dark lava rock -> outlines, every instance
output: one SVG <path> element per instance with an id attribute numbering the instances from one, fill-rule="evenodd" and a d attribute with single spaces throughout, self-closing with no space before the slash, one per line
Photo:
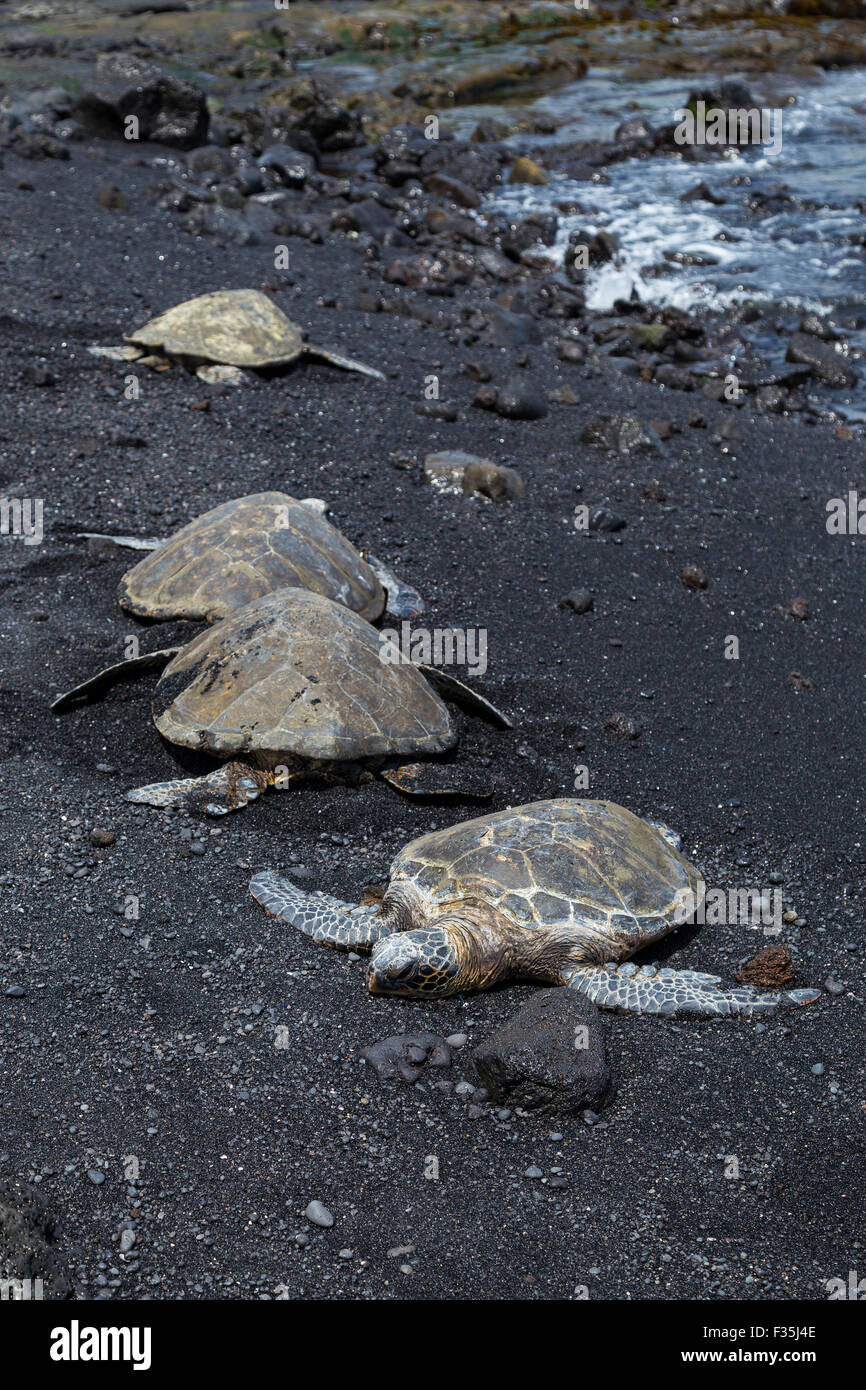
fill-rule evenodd
<path id="1" fill-rule="evenodd" d="M 481 206 L 482 199 L 477 190 L 462 181 L 443 172 L 435 171 L 425 177 L 425 184 L 430 192 L 462 207 L 476 209 Z"/>
<path id="2" fill-rule="evenodd" d="M 589 516 L 588 524 L 590 531 L 603 532 L 617 532 L 627 527 L 628 523 L 626 519 L 605 506 L 593 509 Z"/>
<path id="3" fill-rule="evenodd" d="M 326 98 L 315 101 L 303 114 L 298 123 L 298 129 L 311 137 L 317 149 L 326 152 L 345 150 L 365 143 L 361 128 L 361 118 L 358 113 L 350 111 L 335 100 Z"/>
<path id="4" fill-rule="evenodd" d="M 574 263 L 575 253 L 584 245 L 587 249 L 589 265 L 593 266 L 611 261 L 620 249 L 621 243 L 616 234 L 602 230 L 593 234 L 580 230 L 576 230 L 570 234 L 565 260 L 566 268 Z"/>
<path id="5" fill-rule="evenodd" d="M 186 164 L 189 171 L 196 174 L 211 173 L 223 176 L 228 176 L 233 172 L 234 166 L 231 158 L 227 151 L 216 145 L 210 144 L 196 148 L 190 151 L 186 158 Z"/>
<path id="6" fill-rule="evenodd" d="M 538 322 L 532 315 L 512 311 L 498 305 L 490 305 L 484 320 L 485 332 L 490 341 L 500 346 L 526 347 L 530 344 L 539 342 L 542 336 Z"/>
<path id="7" fill-rule="evenodd" d="M 458 419 L 458 411 L 455 406 L 443 401 L 424 401 L 413 404 L 413 410 L 417 415 L 452 423 Z"/>
<path id="8" fill-rule="evenodd" d="M 736 978 L 739 983 L 763 989 L 774 990 L 787 989 L 796 985 L 796 976 L 790 954 L 786 946 L 779 944 L 773 944 L 768 946 L 742 965 L 736 972 Z"/>
<path id="9" fill-rule="evenodd" d="M 661 364 L 655 372 L 653 379 L 657 384 L 668 389 L 688 392 L 695 390 L 695 382 L 688 372 L 671 364 Z"/>
<path id="10" fill-rule="evenodd" d="M 100 206 L 108 210 L 119 211 L 125 211 L 129 209 L 129 202 L 124 192 L 115 185 L 108 185 L 100 191 L 97 197 L 97 201 Z"/>
<path id="11" fill-rule="evenodd" d="M 549 246 L 555 241 L 558 223 L 556 214 L 536 213 L 518 222 L 511 223 L 502 238 L 501 244 L 503 253 L 514 261 L 518 261 L 525 250 L 540 243 Z"/>
<path id="12" fill-rule="evenodd" d="M 578 614 L 583 614 L 592 610 L 594 606 L 593 596 L 586 590 L 573 590 L 563 596 L 559 601 L 559 608 L 568 609 Z"/>
<path id="13" fill-rule="evenodd" d="M 614 140 L 624 144 L 651 147 L 654 136 L 653 129 L 643 117 L 635 116 L 627 119 L 618 126 L 614 133 Z"/>
<path id="14" fill-rule="evenodd" d="M 700 182 L 681 195 L 679 200 L 685 202 L 705 201 L 715 205 L 720 205 L 726 202 L 724 198 L 716 195 L 704 182 Z"/>
<path id="15" fill-rule="evenodd" d="M 787 361 L 806 365 L 814 376 L 834 387 L 849 387 L 855 385 L 859 379 L 858 374 L 854 367 L 833 349 L 811 334 L 795 333 L 789 342 L 786 354 Z"/>
<path id="16" fill-rule="evenodd" d="M 680 575 L 680 579 L 683 585 L 693 591 L 704 589 L 707 587 L 707 579 L 703 570 L 698 565 L 690 564 L 684 567 Z"/>
<path id="17" fill-rule="evenodd" d="M 754 107 L 758 104 L 749 89 L 741 80 L 734 78 L 724 78 L 717 87 L 692 91 L 682 107 L 696 109 L 697 101 L 703 101 L 708 109 L 712 107 L 726 110 Z"/>
<path id="18" fill-rule="evenodd" d="M 95 77 L 77 96 L 71 115 L 93 133 L 106 137 L 127 138 L 125 126 L 128 117 L 133 116 L 138 119 L 138 138 L 189 150 L 206 142 L 209 120 L 207 103 L 203 92 L 192 83 L 179 79 L 131 54 L 102 54 L 97 61 Z"/>
<path id="19" fill-rule="evenodd" d="M 267 148 L 259 158 L 258 163 L 262 169 L 271 170 L 283 185 L 292 188 L 303 188 L 308 179 L 316 172 L 316 161 L 312 155 L 293 148 L 286 144 L 276 144 Z"/>
<path id="20" fill-rule="evenodd" d="M 372 198 L 366 198 L 339 212 L 333 224 L 339 230 L 349 230 L 365 233 L 377 241 L 383 241 L 395 230 L 394 215 L 378 201 Z"/>
<path id="21" fill-rule="evenodd" d="M 639 451 L 657 451 L 658 447 L 654 439 L 636 416 L 625 414 L 604 414 L 593 417 L 583 428 L 580 438 L 581 442 L 608 451 L 628 454 Z"/>
<path id="22" fill-rule="evenodd" d="M 495 394 L 491 407 L 498 415 L 515 420 L 533 420 L 545 417 L 548 413 L 548 406 L 546 398 L 540 388 L 531 378 L 522 376 L 512 376 Z M 480 391 L 474 403 L 482 404 Z"/>
<path id="23" fill-rule="evenodd" d="M 9 143 L 10 151 L 21 158 L 33 160 L 53 158 L 67 161 L 71 154 L 65 144 L 43 131 L 28 129 L 18 129 L 13 134 Z"/>
<path id="24" fill-rule="evenodd" d="M 422 1032 L 414 1034 L 392 1036 L 362 1049 L 361 1056 L 373 1067 L 381 1081 L 398 1079 L 408 1084 L 414 1084 L 425 1070 L 448 1067 L 451 1063 L 451 1051 L 445 1039 L 432 1033 Z"/>
<path id="25" fill-rule="evenodd" d="M 626 741 L 635 741 L 641 737 L 642 727 L 637 720 L 620 712 L 615 712 L 606 719 L 604 726 L 605 730 Z"/>
<path id="26" fill-rule="evenodd" d="M 237 210 L 209 204 L 198 204 L 184 217 L 181 224 L 184 230 L 194 234 L 212 236 L 224 244 L 243 245 L 256 244 L 259 240 L 259 234 L 246 220 L 243 213 Z"/>
<path id="27" fill-rule="evenodd" d="M 26 364 L 21 373 L 21 379 L 24 384 L 33 386 L 44 387 L 56 385 L 56 377 L 47 367 L 40 363 Z"/>
<path id="28" fill-rule="evenodd" d="M 834 340 L 838 335 L 828 323 L 818 315 L 814 313 L 809 313 L 804 316 L 799 325 L 799 332 L 811 335 L 824 340 Z"/>
<path id="29" fill-rule="evenodd" d="M 516 1015 L 473 1050 L 472 1059 L 476 1071 L 492 1100 L 513 1108 L 576 1115 L 589 1108 L 598 1112 L 611 1096 L 612 1087 L 598 1011 L 587 997 L 563 987 L 539 991 Z"/>
<path id="30" fill-rule="evenodd" d="M 565 338 L 555 340 L 554 347 L 559 360 L 577 365 L 582 364 L 585 360 L 585 350 L 581 343 L 573 339 Z"/>
<path id="31" fill-rule="evenodd" d="M 775 611 L 782 617 L 790 617 L 799 621 L 806 621 L 810 616 L 810 612 L 807 600 L 802 597 L 794 597 L 786 603 L 782 605 L 776 605 Z"/>
<path id="32" fill-rule="evenodd" d="M 55 1221 L 37 1190 L 16 1178 L 0 1182 L 0 1280 L 31 1280 L 30 1297 L 62 1300 L 70 1297 L 73 1291 L 70 1279 L 58 1252 Z M 33 1285 L 36 1280 L 42 1280 L 41 1292 Z"/>
<path id="33" fill-rule="evenodd" d="M 798 692 L 807 692 L 813 690 L 813 684 L 812 680 L 801 672 L 793 669 L 786 678 L 786 683 Z"/>
<path id="34" fill-rule="evenodd" d="M 90 843 L 95 846 L 104 848 L 115 844 L 116 840 L 116 836 L 114 832 L 100 827 L 93 827 L 89 834 Z"/>
<path id="35" fill-rule="evenodd" d="M 787 407 L 789 399 L 789 393 L 782 387 L 778 385 L 768 385 L 760 388 L 755 392 L 754 403 L 757 410 L 762 414 L 774 413 L 779 414 L 784 412 Z"/>

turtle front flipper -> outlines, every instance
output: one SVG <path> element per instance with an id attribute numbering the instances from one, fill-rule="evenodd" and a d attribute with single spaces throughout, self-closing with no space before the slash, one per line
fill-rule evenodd
<path id="1" fill-rule="evenodd" d="M 268 913 L 293 926 L 317 942 L 339 949 L 369 951 L 382 936 L 389 935 L 394 929 L 377 904 L 357 906 L 320 893 L 307 893 L 270 870 L 255 874 L 250 883 L 250 893 Z"/>
<path id="2" fill-rule="evenodd" d="M 600 1007 L 622 1013 L 655 1014 L 666 1016 L 703 1018 L 730 1016 L 749 1017 L 774 1013 L 779 1008 L 811 1003 L 821 995 L 817 989 L 799 989 L 775 993 L 764 993 L 748 987 L 725 986 L 719 977 L 691 970 L 678 971 L 650 966 L 639 968 L 631 962 L 620 964 L 610 962 L 601 967 L 577 966 L 566 978 L 567 987 L 583 992 Z"/>
<path id="3" fill-rule="evenodd" d="M 208 815 L 219 816 L 244 807 L 259 796 L 272 781 L 272 775 L 235 760 L 202 777 L 172 780 L 148 785 L 126 792 L 126 799 L 131 802 L 159 807 L 201 811 Z"/>

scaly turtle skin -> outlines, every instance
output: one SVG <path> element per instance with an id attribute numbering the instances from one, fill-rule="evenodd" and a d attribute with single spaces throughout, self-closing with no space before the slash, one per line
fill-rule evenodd
<path id="1" fill-rule="evenodd" d="M 284 588 L 246 605 L 178 651 L 163 672 L 154 694 L 153 713 L 157 729 L 169 742 L 232 761 L 203 778 L 158 783 L 126 793 L 129 800 L 163 807 L 199 802 L 213 815 L 245 805 L 268 786 L 284 786 L 300 777 L 327 775 L 341 780 L 359 761 L 376 765 L 392 755 L 432 755 L 449 749 L 457 741 L 446 707 L 416 667 L 382 663 L 379 633 L 358 615 L 322 596 L 302 589 Z"/>
<path id="2" fill-rule="evenodd" d="M 682 1016 L 752 1015 L 814 1000 L 820 992 L 800 989 L 773 995 L 722 984 L 718 977 L 690 970 L 678 971 L 626 963 L 631 955 L 675 929 L 699 904 L 704 889 L 699 873 L 679 851 L 672 833 L 611 802 L 566 799 L 544 801 L 481 817 L 421 837 L 404 848 L 392 863 L 389 886 L 381 905 L 354 909 L 339 900 L 304 892 L 270 871 L 255 875 L 250 891 L 265 909 L 320 942 L 343 949 L 372 950 L 368 984 L 371 992 L 428 998 L 487 988 L 512 977 L 581 990 L 601 1007 L 617 1011 Z"/>
<path id="3" fill-rule="evenodd" d="M 129 343 L 193 362 L 205 361 L 251 369 L 275 368 L 291 364 L 303 355 L 316 356 L 341 368 L 384 380 L 382 373 L 357 361 L 305 343 L 301 329 L 284 314 L 268 295 L 258 290 L 242 289 L 208 293 L 171 307 L 126 337 Z"/>
<path id="4" fill-rule="evenodd" d="M 118 595 L 121 606 L 139 616 L 161 620 L 182 618 L 215 622 L 249 602 L 283 587 L 300 587 L 323 595 L 374 621 L 385 607 L 385 593 L 375 573 L 345 537 L 318 514 L 288 495 L 274 490 L 227 501 L 194 519 L 128 571 L 120 583 Z"/>

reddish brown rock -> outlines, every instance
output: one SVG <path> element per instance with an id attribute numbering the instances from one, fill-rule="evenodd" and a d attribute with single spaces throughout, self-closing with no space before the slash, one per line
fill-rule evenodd
<path id="1" fill-rule="evenodd" d="M 796 976 L 788 948 L 780 944 L 773 944 L 763 949 L 739 968 L 735 974 L 736 980 L 741 984 L 769 990 L 782 990 L 792 988 L 796 983 Z"/>
<path id="2" fill-rule="evenodd" d="M 680 580 L 684 586 L 693 591 L 701 590 L 707 588 L 707 579 L 703 570 L 698 565 L 690 564 L 684 567 L 680 575 Z"/>

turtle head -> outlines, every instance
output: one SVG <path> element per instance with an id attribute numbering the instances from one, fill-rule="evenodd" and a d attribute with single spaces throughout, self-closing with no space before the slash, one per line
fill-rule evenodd
<path id="1" fill-rule="evenodd" d="M 368 986 L 371 993 L 427 998 L 448 996 L 466 987 L 462 980 L 458 939 L 440 925 L 395 933 L 379 940 L 374 948 L 369 967 Z"/>

